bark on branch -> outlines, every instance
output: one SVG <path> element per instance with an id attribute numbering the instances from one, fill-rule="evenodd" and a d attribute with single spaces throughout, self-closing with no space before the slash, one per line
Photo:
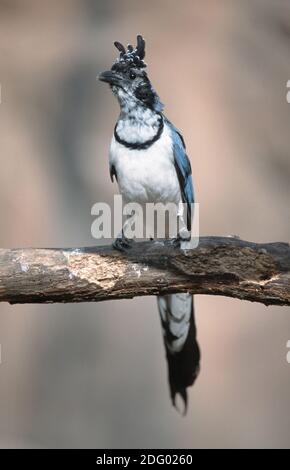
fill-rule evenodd
<path id="1" fill-rule="evenodd" d="M 119 253 L 109 246 L 74 249 L 0 249 L 0 301 L 14 303 L 82 302 L 129 298 L 137 296 L 162 294 L 188 291 L 194 294 L 204 294 L 221 295 L 263 303 L 267 305 L 290 305 L 290 248 L 288 243 L 278 243 L 258 244 L 234 238 L 214 237 L 202 237 L 198 248 L 185 252 L 174 248 L 167 242 L 147 242 L 137 243 L 125 253 Z"/>

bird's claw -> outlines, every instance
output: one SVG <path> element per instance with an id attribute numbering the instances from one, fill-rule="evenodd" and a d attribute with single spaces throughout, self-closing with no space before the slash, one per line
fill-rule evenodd
<path id="1" fill-rule="evenodd" d="M 181 247 L 181 242 L 189 241 L 190 239 L 190 235 L 188 236 L 182 236 L 179 234 L 174 238 L 169 240 L 169 244 L 175 248 L 178 249 L 182 248 Z"/>
<path id="2" fill-rule="evenodd" d="M 179 235 L 177 237 L 170 239 L 167 241 L 168 245 L 172 246 L 177 249 L 180 248 L 181 243 L 182 239 Z"/>
<path id="3" fill-rule="evenodd" d="M 132 248 L 134 241 L 133 239 L 130 239 L 126 237 L 118 237 L 113 243 L 113 248 L 119 251 L 123 252 L 127 250 L 128 249 Z"/>
<path id="4" fill-rule="evenodd" d="M 172 245 L 175 247 L 173 248 L 179 249 L 181 247 L 181 243 L 182 239 L 180 236 L 178 236 L 172 240 Z"/>

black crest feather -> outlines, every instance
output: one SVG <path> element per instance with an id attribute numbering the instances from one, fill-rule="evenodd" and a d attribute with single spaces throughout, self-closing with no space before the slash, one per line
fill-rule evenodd
<path id="1" fill-rule="evenodd" d="M 137 55 L 141 58 L 139 59 L 143 60 L 145 56 L 145 41 L 142 37 L 141 35 L 137 35 L 137 49 L 136 47 Z"/>
<path id="2" fill-rule="evenodd" d="M 120 42 L 116 41 L 114 43 L 115 47 L 119 50 L 121 54 L 125 54 L 126 52 L 125 48 L 124 47 Z"/>
<path id="3" fill-rule="evenodd" d="M 131 44 L 128 44 L 127 51 L 125 48 L 120 42 L 116 41 L 114 43 L 115 47 L 117 48 L 120 53 L 120 55 L 116 62 L 116 64 L 132 65 L 133 67 L 140 68 L 145 68 L 146 66 L 144 61 L 145 53 L 145 40 L 141 35 L 137 35 L 137 45 L 135 50 Z"/>

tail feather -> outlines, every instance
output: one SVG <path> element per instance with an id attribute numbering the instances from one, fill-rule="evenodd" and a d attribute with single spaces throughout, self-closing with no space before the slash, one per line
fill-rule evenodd
<path id="1" fill-rule="evenodd" d="M 187 407 L 187 387 L 193 385 L 198 375 L 200 366 L 200 352 L 196 337 L 196 330 L 194 314 L 194 308 L 193 295 L 186 293 L 181 294 L 173 294 L 158 297 L 158 304 L 161 321 L 162 326 L 168 366 L 168 375 L 171 399 L 174 406 L 176 407 L 176 396 L 179 394 L 183 401 L 184 405 L 184 414 L 186 413 Z"/>

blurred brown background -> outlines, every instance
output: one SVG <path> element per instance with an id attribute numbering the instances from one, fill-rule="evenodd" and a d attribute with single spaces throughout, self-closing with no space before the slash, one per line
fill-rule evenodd
<path id="1" fill-rule="evenodd" d="M 33 0 L 0 0 L 0 79 L 2 91 L 0 110 L 0 185 L 1 247 L 40 247 L 94 245 L 90 233 L 92 205 L 98 201 L 111 202 L 117 187 L 109 183 L 108 148 L 118 109 L 109 89 L 96 81 L 97 73 L 107 68 L 116 56 L 112 41 L 131 42 L 139 32 L 146 37 L 148 72 L 166 108 L 166 114 L 183 132 L 191 159 L 200 214 L 201 234 L 221 235 L 234 234 L 253 241 L 289 241 L 290 106 L 286 101 L 286 83 L 289 78 L 290 5 L 288 0 L 196 0 L 125 1 L 67 0 L 44 2 Z M 0 446 L 6 447 L 290 447 L 290 366 L 286 361 L 286 344 L 290 336 L 290 309 L 269 307 L 225 298 L 199 296 L 196 300 L 199 339 L 202 350 L 202 372 L 195 386 L 190 392 L 190 408 L 186 418 L 181 418 L 170 405 L 161 332 L 154 297 L 96 304 L 0 306 L 0 342 L 2 346 L 2 363 L 0 367 Z"/>

